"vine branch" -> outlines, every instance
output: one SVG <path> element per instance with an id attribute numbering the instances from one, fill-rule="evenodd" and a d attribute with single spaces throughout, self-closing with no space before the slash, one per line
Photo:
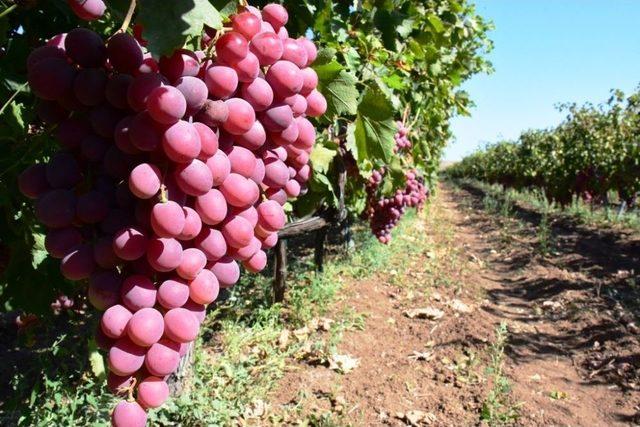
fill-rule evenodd
<path id="1" fill-rule="evenodd" d="M 121 32 L 126 32 L 129 26 L 136 8 L 136 0 L 131 0 L 128 11 L 122 24 L 119 30 Z"/>
<path id="2" fill-rule="evenodd" d="M 17 4 L 13 4 L 1 12 L 0 13 L 0 19 L 4 18 L 7 15 L 17 8 Z"/>

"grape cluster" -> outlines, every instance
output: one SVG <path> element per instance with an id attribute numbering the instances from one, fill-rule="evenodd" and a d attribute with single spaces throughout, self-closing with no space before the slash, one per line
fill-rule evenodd
<path id="1" fill-rule="evenodd" d="M 407 208 L 412 208 L 421 209 L 426 201 L 428 193 L 426 187 L 421 179 L 414 170 L 405 173 L 406 185 L 404 190 L 398 189 L 392 197 L 378 197 L 379 190 L 383 182 L 386 170 L 383 168 L 373 172 L 366 186 L 367 198 L 367 206 L 365 213 L 369 221 L 370 228 L 372 232 L 381 243 L 386 244 L 390 243 L 391 239 L 391 231 L 397 224 L 405 213 Z"/>
<path id="2" fill-rule="evenodd" d="M 108 354 L 108 389 L 129 399 L 119 403 L 112 413 L 113 426 L 144 426 L 147 409 L 161 406 L 170 393 L 165 379 L 177 369 L 181 357 L 197 336 L 207 305 L 215 301 L 220 288 L 232 287 L 240 277 L 240 265 L 254 273 L 266 268 L 266 250 L 274 246 L 287 219 L 282 205 L 302 192 L 310 174 L 309 157 L 315 141 L 315 129 L 307 117 L 318 117 L 326 111 L 326 101 L 317 88 L 318 76 L 310 66 L 318 54 L 311 40 L 289 38 L 286 30 L 287 12 L 281 5 L 271 4 L 261 9 L 245 7 L 232 17 L 230 24 L 210 39 L 212 55 L 182 49 L 156 62 L 144 49 L 144 40 L 120 32 L 105 42 L 95 33 L 81 27 L 55 37 L 28 57 L 28 82 L 40 101 L 38 112 L 43 122 L 56 125 L 56 139 L 62 148 L 44 164 L 33 164 L 19 176 L 19 189 L 35 201 L 36 216 L 48 229 L 44 245 L 51 256 L 60 259 L 62 276 L 74 281 L 88 280 L 88 302 L 103 312 L 95 340 Z"/>
<path id="3" fill-rule="evenodd" d="M 402 150 L 407 150 L 411 148 L 412 144 L 408 136 L 409 130 L 404 124 L 403 122 L 399 121 L 396 123 L 397 127 L 397 131 L 394 137 L 395 145 L 394 149 L 394 153 L 397 153 Z"/>

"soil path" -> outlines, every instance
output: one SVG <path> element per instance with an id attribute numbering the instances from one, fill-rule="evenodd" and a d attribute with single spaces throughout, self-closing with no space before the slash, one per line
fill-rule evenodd
<path id="1" fill-rule="evenodd" d="M 480 190 L 443 184 L 429 211 L 399 241 L 413 248 L 415 255 L 367 278 L 348 282 L 333 315 L 336 319 L 347 309 L 366 316 L 363 330 L 346 330 L 335 353 L 358 361 L 358 366 L 346 373 L 301 359 L 285 376 L 268 401 L 279 423 L 315 425 L 426 425 L 449 426 L 516 424 L 521 425 L 604 426 L 633 425 L 640 401 L 636 388 L 640 354 L 633 310 L 627 302 L 636 300 L 630 266 L 638 265 L 638 241 L 628 234 L 605 234 L 557 220 L 542 231 L 541 217 L 516 205 L 514 215 L 505 218 L 485 211 L 484 195 Z M 414 309 L 430 309 L 412 319 Z M 507 326 L 498 337 L 496 332 L 500 325 Z M 546 251 L 544 256 L 539 249 L 543 243 Z"/>

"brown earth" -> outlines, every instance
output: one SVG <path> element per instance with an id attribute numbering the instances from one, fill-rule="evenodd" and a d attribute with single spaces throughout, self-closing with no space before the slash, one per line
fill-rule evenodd
<path id="1" fill-rule="evenodd" d="M 638 296 L 634 271 L 640 258 L 639 236 L 619 230 L 597 230 L 575 224 L 566 219 L 552 219 L 546 236 L 542 216 L 525 206 L 515 206 L 513 215 L 505 217 L 483 211 L 483 193 L 475 187 L 459 188 L 445 183 L 430 207 L 410 232 L 398 237 L 402 245 L 418 247 L 417 255 L 396 261 L 392 268 L 361 280 L 348 280 L 332 316 L 336 318 L 347 309 L 366 316 L 364 328 L 345 331 L 335 352 L 360 362 L 350 372 L 339 373 L 324 364 L 316 364 L 304 359 L 294 363 L 268 401 L 280 425 L 420 425 L 453 426 L 512 424 L 530 426 L 612 426 L 636 424 L 640 401 L 637 391 L 640 362 L 639 328 L 635 324 Z M 432 308 L 443 311 L 440 319 L 409 318 L 407 309 Z M 501 348 L 496 330 L 504 322 L 505 347 Z"/>

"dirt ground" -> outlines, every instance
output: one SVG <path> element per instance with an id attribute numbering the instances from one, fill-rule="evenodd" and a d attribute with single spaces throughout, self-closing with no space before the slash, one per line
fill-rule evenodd
<path id="1" fill-rule="evenodd" d="M 638 296 L 634 271 L 640 258 L 640 239 L 622 231 L 593 230 L 558 218 L 545 225 L 540 214 L 518 205 L 508 217 L 486 212 L 481 190 L 444 184 L 429 209 L 402 243 L 421 245 L 419 255 L 402 261 L 397 268 L 347 283 L 334 316 L 348 308 L 365 316 L 364 328 L 345 331 L 336 352 L 347 357 L 347 367 L 341 371 L 302 360 L 294 363 L 268 400 L 273 412 L 280 413 L 280 423 L 295 425 L 411 425 L 458 426 L 476 425 L 575 426 L 604 426 L 635 425 L 640 407 L 640 396 L 637 392 L 640 361 L 639 327 L 635 324 Z"/>

